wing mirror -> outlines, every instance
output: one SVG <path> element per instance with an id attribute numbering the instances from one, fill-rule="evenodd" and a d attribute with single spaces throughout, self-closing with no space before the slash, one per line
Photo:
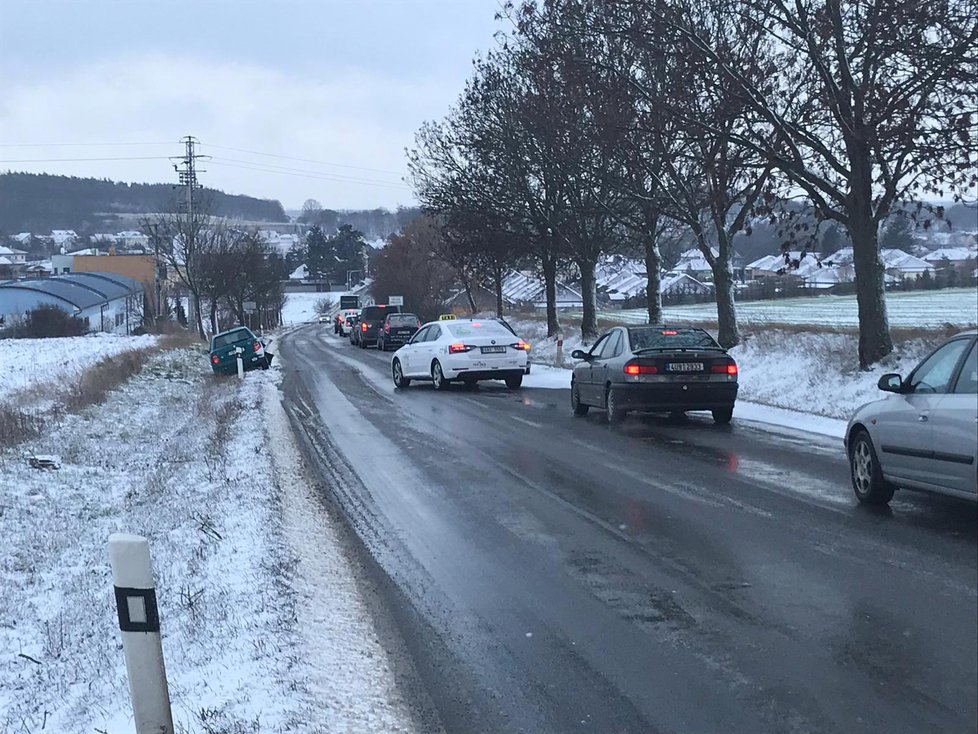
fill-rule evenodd
<path id="1" fill-rule="evenodd" d="M 580 349 L 575 349 L 571 354 L 571 358 L 577 360 L 583 360 L 587 361 L 589 359 L 589 355 Z"/>
<path id="2" fill-rule="evenodd" d="M 878 385 L 878 389 L 882 391 L 897 393 L 901 393 L 904 392 L 904 384 L 901 375 L 897 373 L 886 373 L 879 378 Z"/>

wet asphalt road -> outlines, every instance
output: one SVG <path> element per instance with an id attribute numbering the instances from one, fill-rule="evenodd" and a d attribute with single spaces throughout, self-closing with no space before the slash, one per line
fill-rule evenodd
<path id="1" fill-rule="evenodd" d="M 431 707 L 422 729 L 440 724 L 446 732 L 976 732 L 978 725 L 978 513 L 973 505 L 901 491 L 888 510 L 871 512 L 854 504 L 840 442 L 804 434 L 778 435 L 741 421 L 722 428 L 697 415 L 679 423 L 655 416 L 630 417 L 622 427 L 607 426 L 598 410 L 583 419 L 571 416 L 568 390 L 507 390 L 499 382 L 437 394 L 424 382 L 396 392 L 387 373 L 391 355 L 353 348 L 320 325 L 295 330 L 281 342 L 288 406 L 336 503 L 340 505 L 387 591 L 386 598 Z"/>

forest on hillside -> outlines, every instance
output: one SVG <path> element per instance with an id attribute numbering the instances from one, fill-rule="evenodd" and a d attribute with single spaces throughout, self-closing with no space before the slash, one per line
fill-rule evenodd
<path id="1" fill-rule="evenodd" d="M 45 174 L 7 172 L 0 174 L 0 235 L 23 232 L 44 233 L 56 229 L 72 229 L 82 235 L 104 232 L 115 232 L 128 225 L 119 223 L 120 215 L 172 211 L 177 198 L 174 184 L 147 184 L 116 182 L 105 179 L 82 178 Z M 210 200 L 215 215 L 251 221 L 283 222 L 289 221 L 279 201 L 260 199 L 243 195 L 233 195 L 207 188 L 201 190 L 201 197 Z"/>

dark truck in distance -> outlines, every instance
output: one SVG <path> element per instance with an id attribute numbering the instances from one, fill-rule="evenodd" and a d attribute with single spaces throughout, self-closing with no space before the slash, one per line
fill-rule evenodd
<path id="1" fill-rule="evenodd" d="M 211 338 L 209 359 L 214 374 L 223 375 L 232 375 L 237 373 L 237 355 L 241 354 L 244 370 L 266 369 L 270 366 L 273 355 L 266 351 L 264 343 L 247 327 L 239 326 L 215 335 Z"/>

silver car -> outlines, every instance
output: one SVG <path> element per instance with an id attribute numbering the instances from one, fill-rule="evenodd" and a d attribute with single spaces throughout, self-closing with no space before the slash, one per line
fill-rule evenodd
<path id="1" fill-rule="evenodd" d="M 850 420 L 845 439 L 854 491 L 860 503 L 879 505 L 889 503 L 896 488 L 918 489 L 978 501 L 978 360 L 975 330 L 954 336 L 932 352 L 904 379 L 897 373 L 884 374 L 879 380 L 878 389 L 895 394 L 867 404 L 858 409 Z"/>

